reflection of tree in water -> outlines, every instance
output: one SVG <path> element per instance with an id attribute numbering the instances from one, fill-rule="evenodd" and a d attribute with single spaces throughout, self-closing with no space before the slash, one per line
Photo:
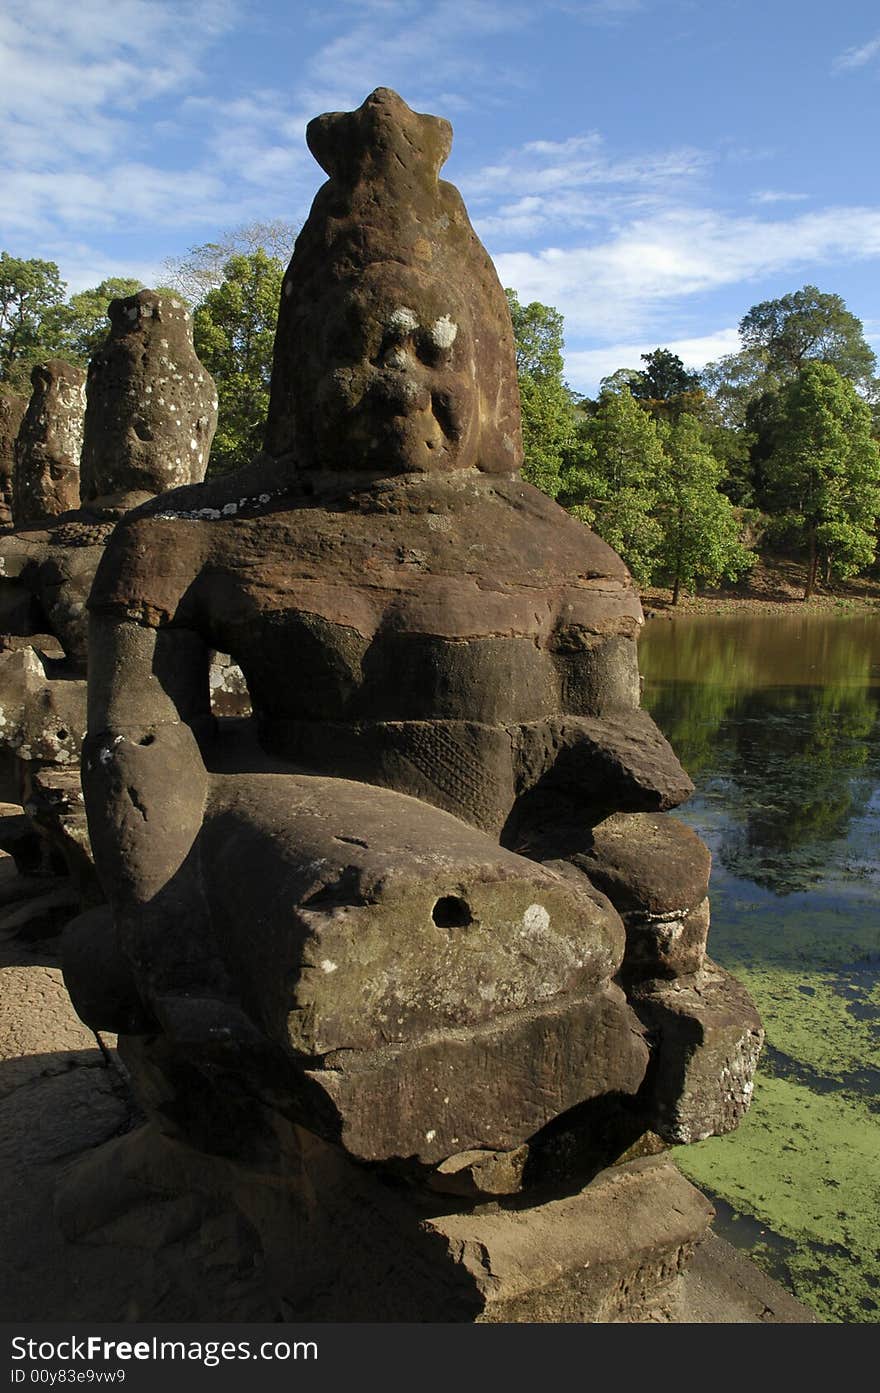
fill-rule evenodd
<path id="1" fill-rule="evenodd" d="M 644 703 L 694 781 L 699 782 L 704 772 L 714 772 L 718 763 L 722 725 L 753 678 L 753 665 L 734 634 L 705 627 L 673 627 L 662 643 L 649 646 L 644 640 L 640 646 L 641 667 L 648 673 Z"/>
<path id="2" fill-rule="evenodd" d="M 718 857 L 729 871 L 782 895 L 809 888 L 839 866 L 854 819 L 863 815 L 880 778 L 879 690 L 871 685 L 871 669 L 879 658 L 877 621 L 869 616 L 854 620 L 776 620 L 749 618 L 649 626 L 640 644 L 640 660 L 646 675 L 645 704 L 696 782 L 700 801 L 720 814 Z"/>
<path id="3" fill-rule="evenodd" d="M 717 854 L 728 871 L 782 895 L 807 888 L 824 877 L 833 858 L 831 847 L 845 843 L 852 819 L 864 814 L 880 775 L 880 722 L 877 693 L 851 686 L 744 690 L 684 683 L 652 688 L 646 704 L 704 795 L 724 809 L 726 825 Z"/>
<path id="4" fill-rule="evenodd" d="M 727 687 L 684 682 L 655 685 L 646 689 L 644 704 L 671 745 L 682 764 L 698 787 L 720 772 L 719 764 L 727 764 L 724 753 L 727 742 L 724 728 L 727 719 L 741 697 L 737 690 Z"/>
<path id="5" fill-rule="evenodd" d="M 852 819 L 865 813 L 880 771 L 877 698 L 866 689 L 844 687 L 771 689 L 748 693 L 729 717 L 727 736 L 732 739 L 729 786 L 725 798 L 733 823 L 721 842 L 719 856 L 728 870 L 781 894 L 802 890 L 824 878 L 829 867 L 832 844 L 845 842 Z"/>

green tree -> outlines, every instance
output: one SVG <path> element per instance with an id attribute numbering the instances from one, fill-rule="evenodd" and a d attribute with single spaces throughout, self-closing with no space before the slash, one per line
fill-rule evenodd
<path id="1" fill-rule="evenodd" d="M 672 603 L 678 603 L 682 586 L 693 589 L 699 584 L 716 584 L 723 578 L 734 580 L 752 565 L 752 556 L 740 542 L 740 526 L 731 503 L 719 489 L 724 467 L 716 460 L 703 437 L 699 421 L 685 412 L 674 424 L 666 429 L 663 468 L 658 480 L 656 516 L 663 530 L 653 577 L 673 586 Z"/>
<path id="2" fill-rule="evenodd" d="M 623 557 L 638 582 L 650 581 L 661 539 L 661 527 L 652 513 L 657 499 L 657 480 L 663 466 L 663 449 L 656 422 L 636 402 L 627 387 L 619 391 L 604 391 L 584 431 L 587 448 L 580 462 L 564 471 L 560 501 L 590 526 Z"/>
<path id="3" fill-rule="evenodd" d="M 816 286 L 806 285 L 796 292 L 753 306 L 740 321 L 739 330 L 744 349 L 756 351 L 763 355 L 766 370 L 785 380 L 796 374 L 812 359 L 832 365 L 840 375 L 867 389 L 877 369 L 875 355 L 865 340 L 861 321 L 847 309 L 841 296 L 820 292 Z"/>
<path id="4" fill-rule="evenodd" d="M 658 420 L 675 420 L 685 411 L 695 414 L 701 410 L 704 398 L 700 375 L 686 370 L 682 358 L 665 348 L 659 348 L 640 356 L 646 367 L 640 370 L 621 368 L 600 382 L 600 394 L 607 391 L 618 392 L 628 390 L 637 401 Z"/>
<path id="5" fill-rule="evenodd" d="M 514 332 L 517 374 L 526 374 L 536 380 L 557 378 L 561 380 L 564 368 L 564 317 L 558 310 L 536 301 L 522 306 L 516 291 L 507 288 L 506 293 Z"/>
<path id="6" fill-rule="evenodd" d="M 740 430 L 746 427 L 749 407 L 756 398 L 769 390 L 777 390 L 782 381 L 768 370 L 766 353 L 762 349 L 750 348 L 726 355 L 716 362 L 707 363 L 700 375 L 701 384 L 707 400 L 707 420 L 731 430 Z"/>
<path id="7" fill-rule="evenodd" d="M 872 436 L 871 408 L 859 396 L 854 387 L 830 364 L 810 361 L 781 392 L 773 427 L 774 447 L 766 461 L 767 493 L 784 532 L 806 555 L 807 569 L 804 600 L 814 593 L 821 556 L 825 558 L 827 575 L 850 576 L 872 564 L 876 549 L 876 525 L 880 509 L 880 448 Z"/>
<path id="8" fill-rule="evenodd" d="M 658 348 L 640 357 L 646 366 L 639 375 L 637 386 L 632 389 L 633 395 L 659 420 L 676 420 L 685 412 L 695 414 L 702 407 L 703 395 L 699 374 L 687 371 L 681 358 L 666 348 Z"/>
<path id="9" fill-rule="evenodd" d="M 235 255 L 225 263 L 223 283 L 208 292 L 194 312 L 194 343 L 198 356 L 216 380 L 219 403 L 219 418 L 208 470 L 209 475 L 231 472 L 248 462 L 261 450 L 267 414 L 275 332 L 284 265 L 260 248 L 248 255 Z"/>
<path id="10" fill-rule="evenodd" d="M 513 324 L 522 416 L 524 455 L 524 477 L 551 497 L 558 496 L 562 481 L 562 472 L 577 447 L 578 440 L 575 396 L 563 381 L 563 316 L 554 308 L 535 302 L 522 306 L 514 289 L 507 289 L 506 294 Z"/>
<path id="11" fill-rule="evenodd" d="M 637 369 L 619 368 L 609 375 L 601 379 L 599 385 L 599 393 L 600 399 L 605 393 L 628 391 L 638 399 L 638 393 L 642 389 L 644 374 Z"/>
<path id="12" fill-rule="evenodd" d="M 54 345 L 45 323 L 48 313 L 62 301 L 64 288 L 56 263 L 37 259 L 19 259 L 2 252 L 0 256 L 0 381 L 19 389 L 26 388 L 31 366 L 41 358 L 52 355 Z"/>

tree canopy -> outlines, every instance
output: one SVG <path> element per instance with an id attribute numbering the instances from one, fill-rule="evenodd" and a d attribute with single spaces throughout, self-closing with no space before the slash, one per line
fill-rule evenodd
<path id="1" fill-rule="evenodd" d="M 739 330 L 744 350 L 758 350 L 762 357 L 766 371 L 786 380 L 800 371 L 811 359 L 830 364 L 841 375 L 860 385 L 867 386 L 876 371 L 875 355 L 865 340 L 861 321 L 847 309 L 841 296 L 820 292 L 816 286 L 806 285 L 797 291 L 753 306 L 740 321 Z"/>
<path id="2" fill-rule="evenodd" d="M 870 565 L 875 557 L 877 520 L 880 515 L 880 448 L 871 435 L 871 411 L 849 382 L 830 364 L 810 361 L 781 392 L 773 430 L 774 447 L 766 460 L 767 494 L 782 534 L 787 534 L 806 555 L 805 599 L 815 588 L 821 555 L 825 557 L 827 571 L 845 578 Z"/>
<path id="3" fill-rule="evenodd" d="M 65 287 L 55 263 L 38 259 L 25 260 L 13 257 L 0 251 L 0 381 L 14 388 L 25 388 L 32 365 L 42 357 L 51 356 L 54 348 L 50 327 L 49 315 L 62 300 Z"/>
<path id="4" fill-rule="evenodd" d="M 663 447 L 656 422 L 637 404 L 629 390 L 602 392 L 595 413 L 586 421 L 580 436 L 584 446 L 577 460 L 569 462 L 559 500 L 590 525 L 623 556 L 638 581 L 647 582 L 651 577 L 661 537 L 661 528 L 653 513 L 657 498 L 658 480 L 663 468 Z"/>
<path id="5" fill-rule="evenodd" d="M 576 422 L 575 406 L 577 399 L 564 382 L 563 335 L 564 320 L 560 311 L 537 302 L 522 306 L 515 291 L 507 289 L 506 294 L 513 324 L 517 368 L 522 414 L 525 477 L 551 497 L 556 497 L 561 486 L 561 474 L 575 440 Z"/>
<path id="6" fill-rule="evenodd" d="M 222 282 L 204 296 L 194 313 L 194 343 L 197 354 L 218 385 L 219 417 L 209 465 L 209 474 L 230 472 L 249 462 L 262 448 L 268 406 L 275 331 L 284 265 L 260 247 L 254 253 L 233 255 L 225 264 Z"/>
<path id="7" fill-rule="evenodd" d="M 730 501 L 719 491 L 723 470 L 702 435 L 700 421 L 686 413 L 666 430 L 663 468 L 659 478 L 657 509 L 662 531 L 662 540 L 653 574 L 654 578 L 671 585 L 673 604 L 677 603 L 682 585 L 692 589 L 701 583 L 715 585 L 723 578 L 734 580 L 751 566 L 753 558 L 740 541 L 741 527 Z"/>

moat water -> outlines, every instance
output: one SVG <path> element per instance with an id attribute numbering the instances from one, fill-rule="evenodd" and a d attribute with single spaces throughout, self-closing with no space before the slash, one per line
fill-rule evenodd
<path id="1" fill-rule="evenodd" d="M 639 645 L 645 702 L 695 782 L 696 794 L 674 814 L 697 830 L 712 850 L 710 955 L 746 983 L 764 1020 L 767 1036 L 751 1112 L 736 1133 L 676 1151 L 678 1165 L 719 1203 L 716 1227 L 829 1321 L 880 1322 L 880 761 L 880 609 L 876 615 L 702 616 L 648 621 Z"/>

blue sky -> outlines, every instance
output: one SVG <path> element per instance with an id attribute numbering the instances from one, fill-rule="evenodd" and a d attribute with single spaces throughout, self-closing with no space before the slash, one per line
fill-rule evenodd
<path id="1" fill-rule="evenodd" d="M 592 393 L 600 377 L 660 345 L 672 347 L 693 367 L 737 348 L 736 323 L 751 305 L 810 283 L 842 295 L 880 351 L 880 194 L 877 149 L 880 84 L 880 6 L 873 0 L 576 0 L 523 4 L 516 0 L 305 0 L 3 0 L 0 21 L 0 247 L 17 256 L 53 258 L 73 290 L 118 273 L 160 282 L 164 260 L 254 219 L 301 222 L 323 175 L 304 146 L 304 123 L 319 111 L 354 108 L 376 85 L 394 86 L 414 108 L 448 116 L 456 134 L 445 176 L 458 185 L 504 284 L 562 310 L 566 323 L 566 369 L 572 387 Z"/>

